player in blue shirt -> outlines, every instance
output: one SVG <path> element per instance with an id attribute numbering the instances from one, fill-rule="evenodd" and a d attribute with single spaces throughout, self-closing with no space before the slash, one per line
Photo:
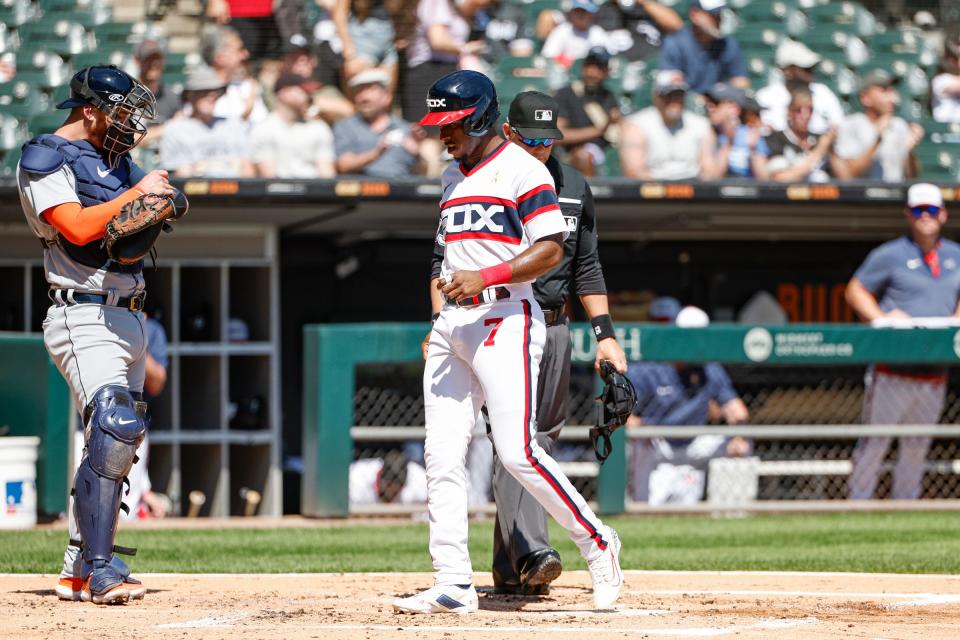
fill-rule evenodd
<path id="1" fill-rule="evenodd" d="M 920 182 L 909 188 L 905 214 L 910 226 L 910 233 L 888 242 L 873 250 L 848 283 L 845 299 L 864 321 L 872 323 L 886 319 L 923 324 L 919 318 L 960 316 L 960 245 L 940 236 L 940 232 L 948 217 L 939 186 Z M 867 424 L 937 424 L 945 403 L 947 377 L 946 368 L 939 366 L 896 366 L 877 364 L 866 369 L 863 422 Z M 900 437 L 898 459 L 894 469 L 891 495 L 892 499 L 915 499 L 920 497 L 930 437 Z M 892 438 L 861 438 L 853 454 L 853 468 L 848 481 L 848 494 L 851 499 L 869 499 L 873 497 L 882 463 Z"/>
<path id="2" fill-rule="evenodd" d="M 702 426 L 718 415 L 729 424 L 738 424 L 749 420 L 748 410 L 737 394 L 724 368 L 719 363 L 693 364 L 654 362 L 640 362 L 629 365 L 627 374 L 636 389 L 638 400 L 634 413 L 628 421 L 628 426 L 650 425 L 665 426 Z M 741 437 L 728 438 L 718 435 L 707 435 L 689 439 L 660 439 L 639 440 L 634 443 L 632 492 L 634 500 L 656 504 L 671 502 L 693 503 L 702 499 L 706 466 L 712 458 L 727 456 L 734 457 L 748 455 L 750 444 Z M 705 313 L 696 307 L 681 308 L 674 298 L 659 298 L 651 305 L 651 316 L 654 320 L 675 322 L 677 326 L 691 328 L 707 326 L 709 321 Z M 678 475 L 672 472 L 660 473 L 657 469 L 662 462 L 676 467 L 687 465 L 694 468 Z"/>

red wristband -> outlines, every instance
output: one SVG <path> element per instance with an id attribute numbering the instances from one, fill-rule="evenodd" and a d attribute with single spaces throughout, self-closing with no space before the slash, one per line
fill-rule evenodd
<path id="1" fill-rule="evenodd" d="M 494 266 L 482 269 L 479 272 L 483 280 L 485 288 L 491 286 L 508 283 L 512 280 L 512 269 L 506 261 Z"/>

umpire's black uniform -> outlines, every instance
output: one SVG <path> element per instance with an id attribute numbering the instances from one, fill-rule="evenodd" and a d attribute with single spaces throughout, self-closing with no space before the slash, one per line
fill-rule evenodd
<path id="1" fill-rule="evenodd" d="M 537 442 L 549 455 L 566 419 L 570 383 L 571 339 L 565 307 L 572 285 L 575 295 L 606 294 L 606 288 L 598 253 L 596 220 L 592 193 L 583 175 L 575 169 L 560 162 L 551 156 L 545 163 L 554 180 L 562 212 L 571 232 L 565 242 L 563 259 L 554 270 L 540 277 L 534 284 L 534 295 L 544 314 L 547 330 L 538 383 L 537 414 Z M 504 469 L 495 453 L 493 486 L 497 512 L 494 539 L 493 573 L 495 585 L 509 588 L 519 586 L 521 565 L 529 553 L 550 547 L 546 516 L 544 508 Z"/>

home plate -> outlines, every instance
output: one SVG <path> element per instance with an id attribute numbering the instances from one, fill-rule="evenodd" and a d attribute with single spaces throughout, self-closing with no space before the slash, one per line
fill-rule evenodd
<path id="1" fill-rule="evenodd" d="M 600 610 L 590 610 L 542 611 L 538 611 L 537 614 L 545 617 L 572 617 L 577 618 L 582 617 L 605 616 L 615 615 L 625 617 L 645 617 L 669 615 L 672 611 L 659 609 L 655 610 L 645 609 L 622 609 Z"/>

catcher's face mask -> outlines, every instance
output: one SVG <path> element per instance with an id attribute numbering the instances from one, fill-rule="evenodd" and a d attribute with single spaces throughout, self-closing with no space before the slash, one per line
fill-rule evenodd
<path id="1" fill-rule="evenodd" d="M 71 82 L 72 102 L 81 100 L 87 104 L 95 107 L 105 114 L 107 125 L 102 146 L 107 153 L 107 160 L 110 167 L 114 168 L 119 164 L 121 157 L 135 147 L 142 139 L 147 131 L 144 120 L 152 120 L 155 116 L 156 98 L 146 86 L 114 67 L 90 67 L 75 75 Z M 96 90 L 91 85 L 91 73 L 108 74 L 117 74 L 118 78 L 110 78 L 114 82 L 118 80 L 130 85 L 124 93 L 118 90 Z"/>
<path id="2" fill-rule="evenodd" d="M 602 464 L 609 456 L 612 451 L 611 434 L 626 423 L 637 403 L 636 393 L 632 382 L 625 376 L 616 371 L 612 364 L 604 359 L 601 363 L 601 377 L 606 384 L 602 392 L 596 399 L 596 425 L 590 429 L 590 436 L 598 461 Z"/>

